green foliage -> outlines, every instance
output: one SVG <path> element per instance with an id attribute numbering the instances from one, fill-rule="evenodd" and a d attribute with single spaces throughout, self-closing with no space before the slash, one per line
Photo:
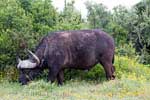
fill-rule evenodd
<path id="1" fill-rule="evenodd" d="M 94 80 L 92 81 L 97 80 L 105 80 L 106 78 L 105 77 L 105 73 L 103 67 L 101 65 L 97 64 L 97 65 L 92 68 L 93 69 L 87 70 L 65 70 L 65 78 L 66 80 L 73 79 L 88 80 Z"/>
<path id="2" fill-rule="evenodd" d="M 31 14 L 31 17 L 33 17 L 33 31 L 36 32 L 43 34 L 45 33 L 45 34 L 52 30 L 52 27 L 56 25 L 57 15 L 56 9 L 52 6 L 51 1 L 52 0 L 42 0 L 44 1 L 38 0 L 34 0 L 36 1 L 31 1 L 31 6 L 29 14 Z"/>
<path id="3" fill-rule="evenodd" d="M 74 30 L 81 29 L 81 26 L 83 22 L 82 23 L 81 13 L 77 10 L 75 9 L 74 4 L 76 2 L 73 1 L 68 3 L 67 3 L 64 8 L 62 12 L 61 11 L 58 17 L 57 24 L 55 27 L 56 30 Z"/>
<path id="4" fill-rule="evenodd" d="M 74 8 L 75 1 L 65 3 L 65 8 L 60 12 L 53 6 L 51 0 L 0 0 L 0 91 L 0 95 L 2 99 L 21 100 L 25 98 L 28 99 L 39 99 L 43 100 L 50 99 L 61 100 L 61 98 L 71 100 L 86 99 L 99 100 L 100 97 L 102 100 L 111 99 L 117 100 L 124 99 L 132 99 L 137 100 L 146 99 L 150 99 L 149 94 L 150 93 L 149 89 L 150 87 L 148 83 L 150 80 L 149 74 L 150 72 L 150 66 L 137 63 L 140 60 L 141 63 L 148 64 L 150 63 L 150 37 L 149 39 L 150 31 L 150 0 L 145 0 L 140 2 L 130 9 L 126 9 L 126 8 L 122 6 L 118 6 L 113 9 L 113 12 L 109 12 L 105 6 L 101 4 L 91 3 L 93 2 L 87 2 L 86 5 L 88 11 L 87 22 L 85 22 L 81 17 L 81 13 Z M 55 83 L 51 84 L 42 80 L 38 81 L 33 81 L 27 86 L 21 86 L 17 83 L 14 82 L 18 80 L 18 73 L 16 67 L 16 54 L 20 53 L 21 57 L 26 58 L 24 51 L 25 48 L 34 49 L 40 39 L 46 34 L 51 31 L 72 30 L 82 29 L 83 28 L 99 28 L 109 33 L 114 37 L 116 46 L 116 57 L 115 55 L 116 80 L 112 81 L 106 81 L 105 74 L 103 67 L 99 64 L 94 67 L 89 71 L 73 70 L 65 70 L 65 85 L 61 87 L 57 87 Z M 47 78 L 47 69 L 42 77 L 43 78 Z M 68 81 L 70 77 L 74 80 Z"/>
<path id="5" fill-rule="evenodd" d="M 119 46 L 127 42 L 127 38 L 129 30 L 128 29 L 128 18 L 130 17 L 126 8 L 120 5 L 120 6 L 115 7 L 113 10 L 112 17 L 111 16 L 110 21 L 107 27 L 107 30 L 109 30 L 110 34 L 111 32 L 115 40 L 116 45 Z"/>
<path id="6" fill-rule="evenodd" d="M 146 80 L 150 80 L 149 73 L 150 73 L 149 66 L 148 66 L 141 64 L 137 63 L 137 60 L 132 58 L 132 61 L 131 58 L 125 57 L 116 56 L 115 59 L 116 59 L 115 63 L 116 71 L 116 76 L 119 78 L 126 77 L 130 78 L 134 80 L 134 79 L 137 80 L 144 80 L 142 81 Z M 143 78 L 145 79 L 142 79 Z"/>
<path id="7" fill-rule="evenodd" d="M 90 28 L 98 28 L 105 29 L 105 28 L 109 22 L 110 20 L 109 21 L 110 15 L 110 14 L 107 10 L 105 6 L 102 4 L 97 4 L 93 2 L 88 2 L 90 1 L 86 2 L 86 7 L 88 11 L 88 17 L 87 15 L 88 19 L 87 18 Z"/>
<path id="8" fill-rule="evenodd" d="M 116 48 L 115 53 L 116 54 L 120 56 L 126 56 L 132 58 L 136 59 L 135 58 L 139 56 L 136 54 L 136 52 L 135 48 L 134 48 L 132 43 L 131 42 L 128 44 L 123 44 Z"/>
<path id="9" fill-rule="evenodd" d="M 45 34 L 48 34 L 48 32 L 55 31 L 66 30 L 70 30 L 81 29 L 81 25 L 82 21 L 80 12 L 75 9 L 74 4 L 73 2 L 67 3 L 65 9 L 61 12 L 57 12 L 57 11 L 52 4 L 51 0 L 1 0 L 0 3 L 0 70 L 4 70 L 6 66 L 12 66 L 16 65 L 16 54 L 18 54 L 18 53 L 24 58 L 26 57 L 24 51 L 24 49 L 29 48 L 27 49 L 33 50 L 37 44 Z"/>
<path id="10" fill-rule="evenodd" d="M 114 37 L 117 48 L 122 48 L 122 45 L 125 45 L 130 43 L 131 41 L 133 44 L 133 46 L 138 54 L 140 54 L 140 62 L 147 64 L 149 64 L 150 62 L 150 56 L 149 58 L 150 52 L 150 37 L 149 39 L 150 31 L 150 9 L 149 11 L 150 5 L 150 0 L 145 0 L 138 3 L 130 9 L 128 9 L 120 5 L 116 7 L 115 6 L 113 10 L 111 13 L 107 11 L 107 9 L 101 4 L 97 4 L 92 2 L 88 2 L 87 1 L 86 6 L 88 10 L 88 20 L 87 18 L 90 27 L 93 28 L 100 28 L 105 31 L 109 33 Z M 106 22 L 105 24 L 102 22 Z"/>
<path id="11" fill-rule="evenodd" d="M 139 58 L 140 62 L 144 64 L 149 64 L 150 60 L 149 62 L 150 56 L 150 55 L 146 48 L 143 48 L 142 51 L 142 53 L 140 57 Z"/>
<path id="12" fill-rule="evenodd" d="M 149 53 L 150 49 L 150 37 L 149 39 L 150 32 L 149 34 L 150 28 L 150 9 L 149 11 L 150 5 L 149 7 L 150 3 L 150 0 L 145 0 L 141 2 L 134 6 L 135 10 L 135 11 L 133 12 L 137 14 L 136 18 L 135 16 L 132 24 L 132 28 L 133 30 L 130 34 L 130 38 L 133 42 L 134 43 L 136 48 L 139 53 L 140 51 L 141 58 L 141 62 L 146 64 L 150 63 L 150 56 L 149 58 L 150 52 Z"/>

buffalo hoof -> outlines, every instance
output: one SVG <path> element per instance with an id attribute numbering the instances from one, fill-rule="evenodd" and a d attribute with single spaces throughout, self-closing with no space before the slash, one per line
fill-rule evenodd
<path id="1" fill-rule="evenodd" d="M 112 78 L 115 79 L 115 75 L 112 75 Z"/>
<path id="2" fill-rule="evenodd" d="M 115 79 L 115 75 L 111 75 L 113 76 L 107 78 L 107 80 L 114 80 Z"/>

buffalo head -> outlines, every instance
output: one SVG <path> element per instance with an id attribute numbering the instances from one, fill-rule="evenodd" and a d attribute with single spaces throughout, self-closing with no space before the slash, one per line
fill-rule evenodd
<path id="1" fill-rule="evenodd" d="M 19 70 L 19 82 L 24 85 L 27 84 L 30 80 L 34 80 L 32 79 L 37 76 L 37 73 L 38 75 L 40 71 L 39 68 L 36 67 L 40 64 L 40 61 L 38 57 L 33 53 L 29 50 L 28 51 L 31 56 L 31 58 L 24 60 L 20 60 L 22 59 L 18 58 L 18 63 L 17 67 Z"/>

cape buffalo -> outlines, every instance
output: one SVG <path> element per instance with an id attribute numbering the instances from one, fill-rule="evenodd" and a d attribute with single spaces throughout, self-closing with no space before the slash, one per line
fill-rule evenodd
<path id="1" fill-rule="evenodd" d="M 58 84 L 62 84 L 63 82 L 63 73 L 64 69 L 68 68 L 71 69 L 77 69 L 88 70 L 90 69 L 98 63 L 100 63 L 103 67 L 105 71 L 107 80 L 114 79 L 115 77 L 114 73 L 115 69 L 113 65 L 114 59 L 114 53 L 115 47 L 113 38 L 106 33 L 98 29 L 94 29 L 92 30 L 82 30 L 66 31 L 54 32 L 46 36 L 41 40 L 34 53 L 28 50 L 28 51 L 31 55 L 29 59 L 25 60 L 18 59 L 18 63 L 17 67 L 19 70 L 19 80 L 22 84 L 26 84 L 31 80 L 32 80 L 42 72 L 45 67 L 47 67 L 49 71 L 48 74 L 48 81 L 53 82 L 57 77 Z"/>

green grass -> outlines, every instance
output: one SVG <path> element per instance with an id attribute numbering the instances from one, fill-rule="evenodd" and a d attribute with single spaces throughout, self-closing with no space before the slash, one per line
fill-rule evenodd
<path id="1" fill-rule="evenodd" d="M 54 84 L 50 84 L 42 80 L 36 81 L 35 83 L 35 81 L 26 86 L 21 86 L 17 83 L 9 83 L 5 82 L 0 84 L 0 100 L 113 100 L 150 100 L 150 84 L 147 82 L 141 82 L 133 80 L 131 80 L 127 78 L 123 78 L 123 79 L 103 82 L 104 83 L 95 83 L 83 81 L 70 81 L 66 83 L 63 86 L 59 87 L 58 86 Z"/>
<path id="2" fill-rule="evenodd" d="M 41 79 L 41 80 L 34 81 L 29 84 L 30 85 L 22 86 L 16 82 L 9 82 L 4 80 L 4 81 L 0 83 L 0 100 L 150 100 L 150 67 L 137 63 L 136 60 L 132 60 L 127 57 L 118 57 L 117 55 L 115 63 L 116 69 L 116 74 L 117 78 L 115 80 L 109 81 L 104 80 L 102 81 L 88 81 L 76 79 L 68 81 L 65 82 L 63 86 L 58 86 L 54 83 L 55 84 L 51 84 Z M 90 72 L 86 74 L 90 74 L 93 72 Z"/>

